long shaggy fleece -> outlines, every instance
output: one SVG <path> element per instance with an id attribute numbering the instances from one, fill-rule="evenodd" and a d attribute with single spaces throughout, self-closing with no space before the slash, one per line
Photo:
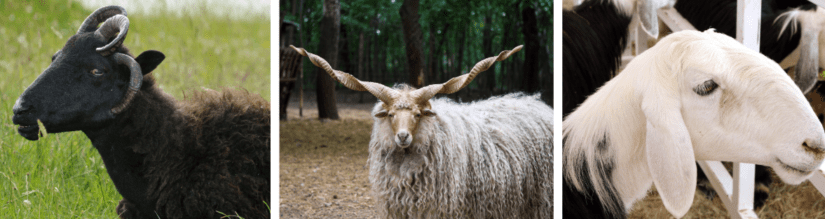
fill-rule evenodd
<path id="1" fill-rule="evenodd" d="M 417 129 L 417 136 L 410 146 L 404 149 L 396 146 L 393 140 L 394 134 L 389 121 L 376 117 L 373 128 L 369 150 L 370 178 L 373 190 L 376 194 L 380 211 L 386 218 L 552 218 L 552 160 L 553 110 L 539 99 L 539 95 L 510 94 L 472 103 L 457 103 L 445 98 L 430 100 L 432 109 L 437 115 L 422 117 Z M 380 101 L 373 110 L 373 115 L 382 109 Z"/>
<path id="2" fill-rule="evenodd" d="M 128 108 L 119 116 L 111 127 L 99 133 L 87 133 L 107 165 L 107 169 L 115 185 L 124 198 L 116 209 L 121 218 L 213 218 L 222 217 L 217 211 L 246 218 L 269 218 L 269 211 L 264 202 L 269 203 L 270 149 L 270 104 L 258 95 L 236 90 L 212 91 L 198 91 L 187 94 L 185 100 L 177 101 L 157 87 L 151 75 L 145 75 L 142 88 Z"/>

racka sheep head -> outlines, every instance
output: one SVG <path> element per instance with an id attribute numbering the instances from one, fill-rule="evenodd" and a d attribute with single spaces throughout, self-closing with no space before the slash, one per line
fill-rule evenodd
<path id="1" fill-rule="evenodd" d="M 396 89 L 388 87 L 382 84 L 368 81 L 361 81 L 347 73 L 333 69 L 326 60 L 301 48 L 289 46 L 301 54 L 308 57 L 313 64 L 325 70 L 330 76 L 350 89 L 358 91 L 368 91 L 382 102 L 382 109 L 373 115 L 378 118 L 388 119 L 395 134 L 394 140 L 397 146 L 404 148 L 409 147 L 414 140 L 415 132 L 422 117 L 429 117 L 437 115 L 431 109 L 429 100 L 437 94 L 448 94 L 456 92 L 470 84 L 477 74 L 490 68 L 495 62 L 504 60 L 524 47 L 520 45 L 511 50 L 502 51 L 498 56 L 489 57 L 477 63 L 470 72 L 453 78 L 443 84 L 434 84 L 417 89 L 404 85 L 396 86 Z"/>

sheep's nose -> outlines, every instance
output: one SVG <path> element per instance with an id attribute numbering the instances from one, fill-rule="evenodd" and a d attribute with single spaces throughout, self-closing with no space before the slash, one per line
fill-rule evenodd
<path id="1" fill-rule="evenodd" d="M 397 134 L 398 139 L 403 142 L 406 141 L 409 136 L 409 133 L 405 131 L 402 131 Z"/>
<path id="2" fill-rule="evenodd" d="M 13 114 L 17 115 L 25 113 L 30 111 L 32 107 L 30 106 L 32 105 L 25 104 L 19 99 L 18 99 L 13 107 Z"/>
<path id="3" fill-rule="evenodd" d="M 811 153 L 817 157 L 817 158 L 822 159 L 825 155 L 825 143 L 822 138 L 819 138 L 815 139 L 806 139 L 803 143 L 802 145 L 805 150 Z"/>

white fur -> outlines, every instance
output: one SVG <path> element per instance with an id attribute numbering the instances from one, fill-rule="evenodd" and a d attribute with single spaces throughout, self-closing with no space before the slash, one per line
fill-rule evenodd
<path id="1" fill-rule="evenodd" d="M 644 197 L 651 184 L 656 186 L 668 211 L 676 217 L 684 216 L 692 202 L 696 181 L 695 160 L 716 160 L 753 163 L 771 166 L 783 181 L 794 184 L 802 182 L 822 163 L 822 153 L 815 155 L 801 146 L 804 141 L 816 150 L 822 150 L 825 133 L 802 93 L 777 64 L 763 55 L 748 49 L 730 37 L 710 31 L 681 31 L 665 37 L 655 46 L 638 56 L 617 76 L 608 82 L 565 119 L 563 124 L 565 140 L 563 150 L 565 181 L 582 191 L 582 182 L 590 181 L 601 201 L 607 204 L 607 210 L 613 212 L 630 209 L 635 201 Z M 720 86 L 709 95 L 699 96 L 693 89 L 711 78 Z M 614 186 L 624 206 L 610 206 L 607 187 Z M 605 172 L 596 163 L 613 163 L 611 182 L 599 181 Z M 600 151 L 595 148 L 602 139 L 607 139 L 606 150 Z M 585 178 L 576 177 L 585 170 L 591 174 Z M 802 173 L 787 168 L 786 164 L 806 172 Z M 587 166 L 567 165 L 581 163 L 586 160 Z"/>
<path id="2" fill-rule="evenodd" d="M 415 137 L 409 147 L 401 148 L 394 143 L 395 134 L 388 118 L 375 118 L 369 149 L 370 179 L 382 216 L 393 218 L 552 218 L 552 138 L 553 112 L 551 108 L 539 100 L 538 95 L 528 96 L 517 94 L 510 94 L 472 103 L 456 103 L 444 97 L 430 100 L 435 116 L 423 116 L 418 124 Z M 373 115 L 384 110 L 380 101 L 374 108 Z"/>
<path id="3" fill-rule="evenodd" d="M 825 29 L 825 9 L 818 7 L 815 11 L 805 11 L 798 9 L 794 9 L 784 13 L 777 17 L 774 21 L 775 24 L 781 20 L 780 27 L 780 35 L 786 31 L 793 33 L 800 31 L 802 35 L 799 44 L 792 53 L 787 56 L 780 62 L 780 66 L 785 69 L 795 66 L 799 69 L 799 65 L 808 64 L 808 68 L 814 68 L 818 67 L 818 69 L 799 70 L 806 71 L 815 71 L 814 75 L 804 75 L 808 78 L 815 77 L 819 70 L 825 68 L 825 33 L 822 33 Z M 802 88 L 804 92 L 808 92 L 813 87 L 813 83 L 808 83 Z M 796 30 L 797 23 L 801 26 L 801 30 Z M 815 78 L 810 80 L 816 80 Z"/>

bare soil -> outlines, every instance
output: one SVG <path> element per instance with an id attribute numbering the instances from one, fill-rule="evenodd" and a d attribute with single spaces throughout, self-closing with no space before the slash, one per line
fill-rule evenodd
<path id="1" fill-rule="evenodd" d="M 280 218 L 375 218 L 376 211 L 368 177 L 367 157 L 372 123 L 370 111 L 375 102 L 369 99 L 366 103 L 347 103 L 347 101 L 358 102 L 358 95 L 340 94 L 338 104 L 341 120 L 319 120 L 317 114 L 313 93 L 305 93 L 303 118 L 298 116 L 298 98 L 292 98 L 288 108 L 288 120 L 280 122 Z"/>

